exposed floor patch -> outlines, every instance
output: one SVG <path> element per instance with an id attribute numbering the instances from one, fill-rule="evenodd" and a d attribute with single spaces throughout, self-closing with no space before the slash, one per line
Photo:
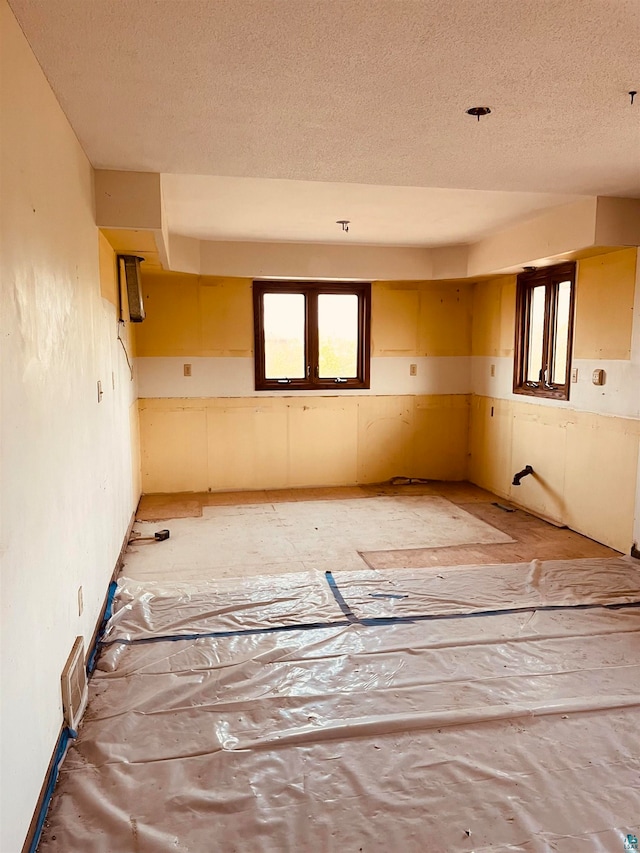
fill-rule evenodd
<path id="1" fill-rule="evenodd" d="M 167 542 L 143 544 L 130 548 L 125 558 L 125 573 L 131 577 L 160 579 L 178 577 L 188 579 L 278 574 L 311 570 L 331 571 L 363 568 L 365 564 L 358 552 L 364 549 L 428 548 L 473 543 L 512 543 L 512 537 L 441 497 L 427 496 L 387 496 L 335 501 L 304 501 L 204 507 L 202 518 L 181 518 L 170 521 L 171 537 Z M 155 528 L 149 523 L 136 523 L 136 532 L 150 536 Z M 162 558 L 156 551 L 162 547 Z"/>

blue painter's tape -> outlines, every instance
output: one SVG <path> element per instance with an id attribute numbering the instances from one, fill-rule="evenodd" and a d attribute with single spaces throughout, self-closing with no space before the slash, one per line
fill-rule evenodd
<path id="1" fill-rule="evenodd" d="M 364 617 L 359 620 L 362 625 L 370 626 L 403 623 L 413 623 L 427 621 L 461 619 L 487 617 L 525 613 L 601 609 L 608 610 L 617 610 L 625 608 L 640 608 L 640 601 L 633 602 L 614 604 L 601 604 L 597 603 L 578 605 L 557 605 L 535 606 L 494 610 L 478 611 L 469 613 L 435 614 L 389 617 Z"/>
<path id="2" fill-rule="evenodd" d="M 108 588 L 106 603 L 99 630 L 96 636 L 96 640 L 87 660 L 87 672 L 89 675 L 94 672 L 97 661 L 97 657 L 106 628 L 108 622 L 112 615 L 113 603 L 117 589 L 117 585 L 116 581 L 111 581 Z"/>
<path id="3" fill-rule="evenodd" d="M 215 632 L 194 633 L 173 635 L 159 635 L 134 639 L 115 639 L 101 642 L 102 647 L 117 644 L 126 645 L 134 645 L 161 642 L 190 641 L 206 638 L 224 638 L 240 636 L 248 636 L 297 631 L 304 631 L 328 629 L 347 626 L 352 623 L 346 621 L 329 623 L 304 623 L 292 625 L 272 626 L 265 628 L 254 628 Z"/>
<path id="4" fill-rule="evenodd" d="M 149 644 L 163 642 L 192 641 L 200 639 L 261 635 L 288 632 L 332 629 L 357 624 L 370 627 L 423 622 L 488 617 L 521 613 L 533 613 L 537 611 L 555 611 L 601 609 L 615 610 L 625 608 L 640 608 L 640 601 L 628 603 L 606 605 L 596 604 L 546 606 L 487 611 L 480 611 L 472 613 L 418 615 L 410 616 L 370 617 L 357 618 L 353 614 L 345 621 L 330 623 L 305 623 L 293 625 L 273 626 L 266 628 L 254 628 L 229 631 L 181 634 L 177 635 L 159 635 L 134 639 L 117 639 L 101 642 L 101 646 Z"/>
<path id="5" fill-rule="evenodd" d="M 67 750 L 69 741 L 77 737 L 76 732 L 69 728 L 64 728 L 61 733 L 54 756 L 53 764 L 49 775 L 41 808 L 39 813 L 33 838 L 29 849 L 29 853 L 36 853 L 49 806 L 51 801 L 57 779 L 59 774 L 59 770 Z"/>

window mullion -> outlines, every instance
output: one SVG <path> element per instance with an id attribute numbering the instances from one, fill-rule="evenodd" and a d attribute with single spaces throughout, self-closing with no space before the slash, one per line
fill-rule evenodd
<path id="1" fill-rule="evenodd" d="M 549 300 L 545 326 L 545 331 L 547 335 L 547 344 L 546 355 L 548 366 L 548 379 L 547 384 L 552 386 L 554 373 L 554 358 L 556 342 L 557 324 L 557 303 L 558 283 L 554 281 L 546 287 L 549 292 Z"/>
<path id="2" fill-rule="evenodd" d="M 306 318 L 305 341 L 307 365 L 307 381 L 313 384 L 318 384 L 319 378 L 319 353 L 318 330 L 318 292 L 314 289 L 309 289 L 306 293 Z"/>
<path id="3" fill-rule="evenodd" d="M 523 383 L 527 380 L 527 376 L 530 354 L 530 325 L 529 320 L 531 309 L 533 287 L 527 287 L 523 292 L 523 308 L 520 315 L 521 321 L 521 332 L 523 339 L 523 351 L 519 382 Z"/>
<path id="4" fill-rule="evenodd" d="M 551 375 L 551 361 L 553 341 L 553 336 L 551 326 L 553 311 L 553 285 L 546 285 L 545 290 L 545 307 L 543 333 L 543 337 L 541 375 L 541 383 L 543 387 L 548 386 Z"/>

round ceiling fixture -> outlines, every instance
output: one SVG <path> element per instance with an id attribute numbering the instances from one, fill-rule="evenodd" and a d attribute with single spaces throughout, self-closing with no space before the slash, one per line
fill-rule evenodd
<path id="1" fill-rule="evenodd" d="M 473 107 L 466 110 L 467 114 L 477 117 L 478 122 L 481 116 L 485 116 L 491 113 L 491 109 L 486 106 L 481 106 L 477 107 Z"/>

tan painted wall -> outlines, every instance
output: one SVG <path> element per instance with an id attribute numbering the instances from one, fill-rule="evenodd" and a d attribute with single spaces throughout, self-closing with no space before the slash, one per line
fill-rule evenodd
<path id="1" fill-rule="evenodd" d="M 636 249 L 626 249 L 579 261 L 577 281 L 574 364 L 599 365 L 623 370 L 629 381 L 613 389 L 606 385 L 601 390 L 590 385 L 590 374 L 580 378 L 592 395 L 589 399 L 573 385 L 569 404 L 515 397 L 504 385 L 499 393 L 475 394 L 471 403 L 469 476 L 472 481 L 522 505 L 618 549 L 628 551 L 631 544 L 640 435 L 640 422 L 633 398 L 637 393 L 637 367 L 630 363 L 636 281 Z M 515 306 L 515 279 L 511 277 L 477 284 L 474 293 L 473 354 L 497 362 L 508 360 L 505 381 L 510 382 L 513 353 Z M 513 474 L 531 463 L 537 476 L 524 478 L 520 487 L 511 486 Z M 607 405 L 635 413 L 629 417 L 612 416 L 601 410 L 608 393 Z M 577 411 L 579 402 L 592 410 Z"/>
<path id="2" fill-rule="evenodd" d="M 144 274 L 143 283 L 147 319 L 135 329 L 137 355 L 142 357 L 165 356 L 207 356 L 248 357 L 253 351 L 252 281 L 248 279 L 231 279 L 175 274 Z M 374 282 L 372 286 L 372 355 L 397 356 L 468 356 L 471 351 L 471 303 L 473 288 L 472 283 L 452 284 L 433 282 Z"/>
<path id="3" fill-rule="evenodd" d="M 472 356 L 513 356 L 514 346 L 514 325 L 516 282 L 516 276 L 507 276 L 492 279 L 475 285 L 473 293 L 472 310 L 473 314 L 472 337 Z"/>
<path id="4" fill-rule="evenodd" d="M 521 505 L 626 553 L 631 546 L 640 430 L 640 420 L 590 414 L 486 397 L 474 396 L 471 404 L 469 477 L 471 481 Z M 536 472 L 536 477 L 525 477 L 518 488 L 511 484 L 513 474 L 530 463 Z"/>
<path id="5" fill-rule="evenodd" d="M 573 358 L 582 359 L 629 359 L 631 351 L 636 265 L 636 248 L 627 248 L 580 260 L 578 266 L 576 297 L 576 311 Z M 473 312 L 472 351 L 473 356 L 513 356 L 514 346 L 515 320 L 516 275 L 495 278 L 474 285 L 472 307 Z"/>
<path id="6" fill-rule="evenodd" d="M 374 282 L 372 289 L 372 355 L 391 356 L 405 355 L 428 356 L 468 356 L 471 351 L 471 316 L 473 287 L 471 283 L 410 282 L 390 283 Z"/>
<path id="7" fill-rule="evenodd" d="M 619 359 L 630 360 L 632 334 L 636 263 L 636 249 L 627 249 L 582 260 L 579 265 L 574 344 L 574 358 Z"/>
<path id="8" fill-rule="evenodd" d="M 467 395 L 437 396 L 386 397 L 271 397 L 228 399 L 140 399 L 140 419 L 142 454 L 142 483 L 144 492 L 163 492 L 296 487 L 380 482 L 399 475 L 457 480 L 465 478 L 469 407 Z"/>
<path id="9" fill-rule="evenodd" d="M 400 475 L 462 480 L 466 473 L 468 417 L 468 394 L 451 395 L 408 393 L 362 396 L 320 394 L 268 396 L 231 389 L 228 397 L 175 397 L 173 393 L 140 401 L 142 454 L 142 486 L 144 491 L 188 491 L 347 484 L 379 481 Z M 160 370 L 168 369 L 166 358 L 203 359 L 231 374 L 231 363 L 253 359 L 253 314 L 251 280 L 159 274 L 143 276 L 147 319 L 135 330 L 137 353 L 142 360 L 156 359 Z M 446 359 L 451 356 L 456 365 L 470 355 L 472 284 L 406 283 L 375 283 L 372 288 L 372 356 L 398 363 L 401 357 Z M 155 373 L 156 388 L 164 385 Z"/>
<path id="10" fill-rule="evenodd" d="M 1 498 L 2 536 L 2 598 L 0 606 L 2 701 L 2 770 L 0 850 L 13 853 L 21 849 L 62 723 L 60 674 L 77 634 L 90 641 L 138 494 L 136 463 L 137 410 L 135 389 L 119 344 L 113 285 L 113 258 L 102 244 L 101 258 L 93 208 L 93 176 L 91 168 L 5 0 L 0 0 L 2 218 L 0 260 L 2 344 Z M 78 587 L 83 586 L 84 613 L 78 614 Z M 98 404 L 96 382 L 103 382 L 104 398 Z"/>

